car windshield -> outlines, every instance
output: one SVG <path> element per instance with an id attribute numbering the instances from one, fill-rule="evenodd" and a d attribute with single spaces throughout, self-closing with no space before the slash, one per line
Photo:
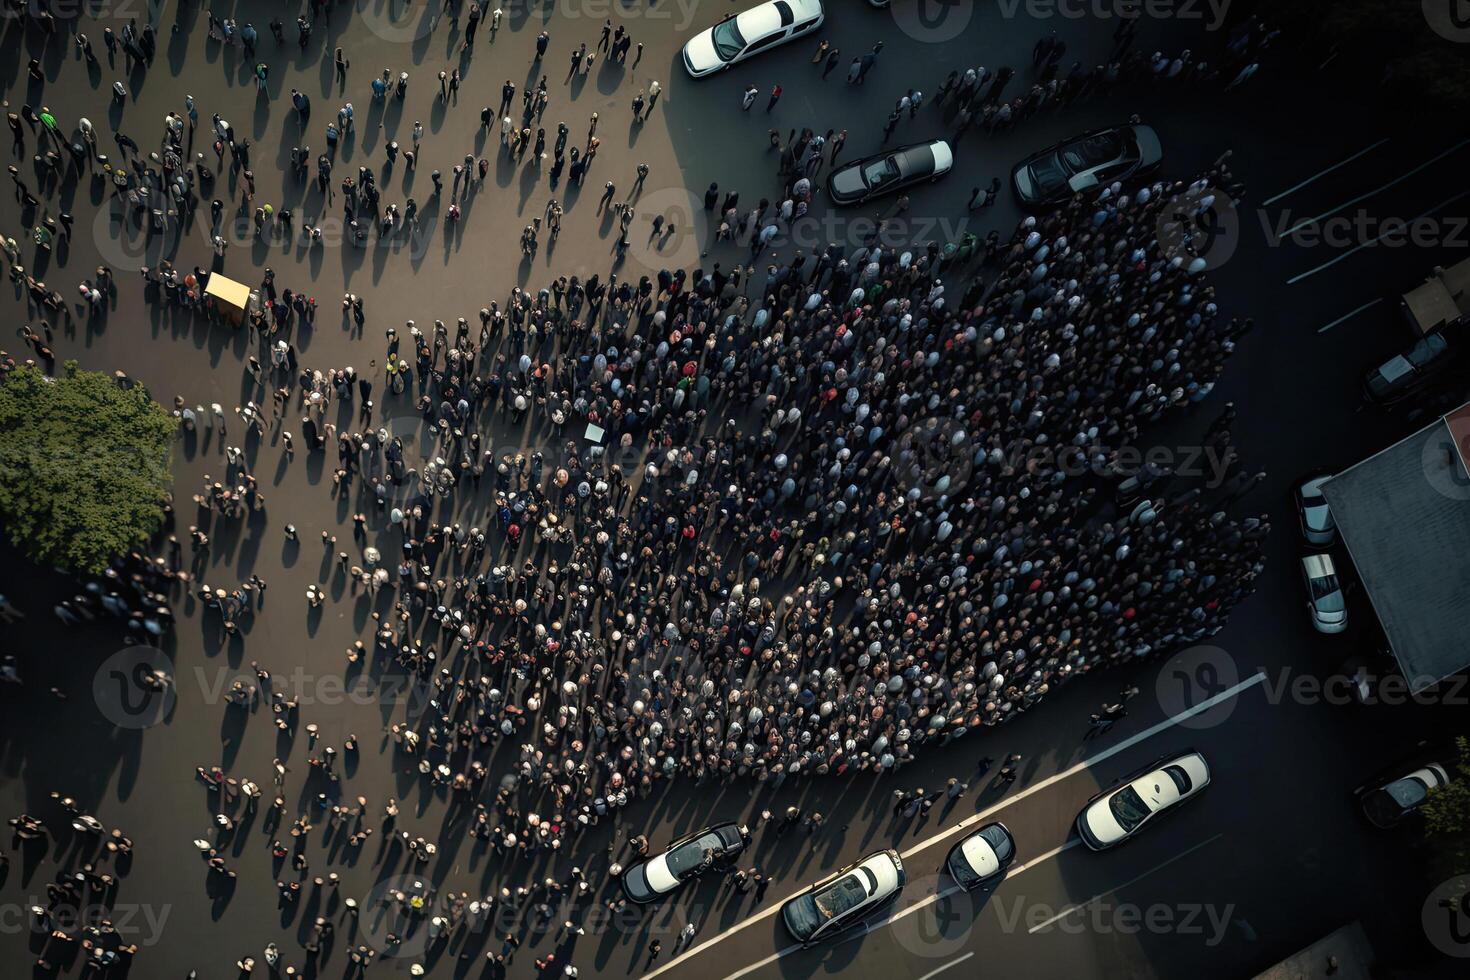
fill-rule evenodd
<path id="1" fill-rule="evenodd" d="M 1386 793 L 1403 809 L 1408 809 L 1416 806 L 1424 801 L 1428 793 L 1428 786 L 1416 777 L 1410 776 L 1395 781 L 1384 788 Z"/>
<path id="2" fill-rule="evenodd" d="M 738 55 L 746 46 L 746 40 L 740 32 L 736 23 L 736 19 L 732 17 L 715 26 L 710 34 L 718 57 L 723 61 L 728 62 Z"/>
<path id="3" fill-rule="evenodd" d="M 994 851 L 999 862 L 1003 864 L 1012 857 L 1013 844 L 1009 836 L 1001 827 L 993 825 L 982 829 L 981 835 L 991 846 Z"/>
<path id="4" fill-rule="evenodd" d="M 1125 143 L 1121 132 L 1117 130 L 1111 130 L 1084 137 L 1069 144 L 1062 149 L 1061 154 L 1066 164 L 1074 173 L 1118 159 L 1124 153 Z"/>
<path id="5" fill-rule="evenodd" d="M 1182 796 L 1190 792 L 1192 784 L 1187 774 L 1182 767 L 1175 765 L 1166 766 L 1164 771 L 1174 783 L 1180 794 Z"/>
<path id="6" fill-rule="evenodd" d="M 1334 574 L 1310 578 L 1311 596 L 1318 608 L 1324 611 L 1340 611 L 1343 607 L 1343 602 L 1338 581 Z"/>
<path id="7" fill-rule="evenodd" d="M 870 188 L 877 188 L 898 178 L 899 172 L 895 159 L 891 156 L 866 165 L 862 170 L 862 175 L 865 185 Z"/>
<path id="8" fill-rule="evenodd" d="M 1057 154 L 1053 153 L 1039 158 L 1032 163 L 1030 167 L 1033 178 L 1040 192 L 1044 195 L 1049 195 L 1064 186 L 1068 175 L 1062 168 Z"/>
<path id="9" fill-rule="evenodd" d="M 1149 809 L 1143 800 L 1132 787 L 1128 786 L 1113 795 L 1109 801 L 1109 808 L 1114 818 L 1125 831 L 1131 831 L 1141 824 L 1149 815 Z"/>
<path id="10" fill-rule="evenodd" d="M 876 889 L 877 883 L 871 872 L 864 868 L 860 869 L 841 878 L 812 896 L 817 910 L 824 921 L 830 921 L 861 905 L 869 895 L 869 888 L 864 885 L 864 877 L 871 879 L 872 888 Z"/>
<path id="11" fill-rule="evenodd" d="M 667 855 L 668 868 L 675 877 L 682 878 L 697 871 L 703 861 L 706 850 L 720 851 L 721 845 L 717 835 L 710 832 L 671 851 Z"/>

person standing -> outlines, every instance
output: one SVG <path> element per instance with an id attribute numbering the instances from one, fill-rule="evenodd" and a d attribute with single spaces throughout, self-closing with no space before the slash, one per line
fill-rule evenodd
<path id="1" fill-rule="evenodd" d="M 770 112 L 780 99 L 782 92 L 782 87 L 778 84 L 773 86 L 769 98 L 766 112 Z"/>

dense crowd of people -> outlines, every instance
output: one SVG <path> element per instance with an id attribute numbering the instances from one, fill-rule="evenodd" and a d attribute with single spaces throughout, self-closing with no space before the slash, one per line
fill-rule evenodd
<path id="1" fill-rule="evenodd" d="M 245 319 L 249 397 L 232 410 L 181 392 L 172 402 L 187 446 L 206 430 L 223 456 L 204 479 L 187 533 L 171 524 L 155 555 L 133 554 L 55 613 L 69 624 L 106 610 L 144 641 L 173 628 L 167 595 L 186 587 L 228 635 L 259 613 L 267 582 L 220 583 L 229 566 L 209 561 L 211 534 L 268 510 L 250 462 L 269 444 L 289 462 L 324 457 L 334 468 L 329 490 L 353 511 L 352 537 L 314 528 L 352 595 L 335 601 L 313 581 L 307 603 L 364 602 L 374 633 L 347 648 L 343 672 L 414 677 L 425 709 L 391 721 L 396 764 L 449 789 L 473 832 L 502 855 L 551 849 L 674 779 L 782 781 L 817 774 L 895 771 L 925 749 L 1012 719 L 1071 678 L 1175 648 L 1218 630 L 1260 573 L 1267 520 L 1228 511 L 1258 481 L 1230 450 L 1228 418 L 1207 435 L 1234 474 L 1223 485 L 1199 486 L 1127 463 L 1149 423 L 1205 399 L 1247 322 L 1222 314 L 1199 257 L 1159 242 L 1210 209 L 1217 188 L 1240 194 L 1226 155 L 1196 180 L 1104 187 L 1029 218 L 968 256 L 933 243 L 886 245 L 881 226 L 863 243 L 761 256 L 810 209 L 825 148 L 833 163 L 847 134 L 772 131 L 781 195 L 752 205 L 712 184 L 704 202 L 718 237 L 749 243 L 749 260 L 632 277 L 569 276 L 472 300 L 457 322 L 372 323 L 364 296 L 344 295 L 341 324 L 352 337 L 384 332 L 372 369 L 309 362 L 295 338 L 320 312 L 311 286 L 264 268 Z M 118 160 L 106 161 L 87 119 L 68 140 L 47 108 L 10 115 L 18 148 L 35 132 L 40 198 L 12 167 L 18 203 L 33 210 L 62 182 L 88 171 L 113 184 L 130 220 L 155 235 L 209 207 L 216 270 L 224 265 L 226 210 L 319 244 L 321 225 L 258 201 L 249 143 L 216 113 L 202 131 L 216 159 L 193 147 L 200 113 L 189 96 L 150 152 L 117 131 Z M 232 879 L 225 843 L 239 810 L 267 800 L 273 864 L 283 904 L 338 882 L 335 872 L 308 880 L 307 834 L 323 821 L 355 851 L 377 830 L 401 838 L 412 869 L 434 856 L 435 840 L 398 827 L 397 805 L 345 797 L 337 757 L 357 755 L 356 735 L 329 746 L 261 654 L 254 685 L 236 683 L 224 711 L 268 707 L 279 730 L 308 735 L 307 809 L 290 812 L 281 759 L 269 789 L 206 763 L 196 773 L 217 800 L 220 841 L 195 840 L 213 874 Z M 1062 74 L 1056 39 L 1038 44 L 1029 93 L 1003 99 L 1012 69 L 951 71 L 934 98 L 959 129 L 1005 127 L 1041 107 L 1139 76 L 1228 81 L 1195 59 L 1130 54 L 1126 35 L 1108 66 Z M 344 223 L 358 241 L 415 227 L 419 204 L 381 202 L 371 166 L 334 185 L 335 145 L 354 124 L 350 101 L 327 122 L 325 154 L 295 146 L 287 179 L 305 183 L 313 166 L 322 215 L 339 190 Z M 495 896 L 390 894 L 388 906 L 429 917 L 434 936 L 479 922 L 496 903 L 525 910 L 591 889 L 582 870 Z M 554 153 L 547 180 L 555 191 L 570 128 L 539 126 L 550 100 L 545 77 L 516 104 L 513 83 L 481 117 L 511 155 Z M 211 270 L 162 262 L 142 268 L 147 301 L 167 317 L 220 319 L 203 295 Z M 1254 21 L 1228 41 L 1229 85 L 1241 83 L 1272 35 Z M 598 51 L 625 62 L 634 41 L 609 23 L 595 46 L 571 48 L 571 72 L 588 71 Z M 486 177 L 488 163 L 472 154 L 453 164 L 446 221 Z M 264 59 L 255 27 L 208 13 L 209 37 Z M 144 66 L 156 51 L 152 26 L 128 26 L 105 46 Z M 66 310 L 5 239 L 12 274 L 40 309 Z M 117 289 L 106 266 L 79 288 L 92 314 L 103 316 Z M 485 18 L 498 30 L 501 10 L 448 2 L 445 17 L 466 16 L 465 48 Z M 415 122 L 410 147 L 385 144 L 386 165 L 415 167 L 424 132 Z M 70 214 L 35 223 L 38 251 L 71 234 Z M 373 76 L 371 100 L 405 97 L 406 71 Z M 621 253 L 635 209 L 608 182 L 602 203 L 619 216 Z M 594 114 L 568 178 L 580 183 L 598 147 Z M 563 210 L 554 198 L 521 238 L 532 255 L 543 220 L 555 236 Z M 295 24 L 302 49 L 332 5 L 318 0 Z M 45 367 L 54 361 L 48 324 L 21 334 Z M 272 500 L 268 516 L 298 541 L 288 501 Z M 226 165 L 243 200 L 208 199 Z M 354 970 L 402 940 L 353 947 Z M 455 100 L 459 70 L 440 74 L 440 100 Z M 632 103 L 639 120 L 657 104 L 658 83 Z M 332 921 L 321 918 L 305 948 L 331 941 Z M 911 89 L 893 113 L 914 115 L 924 97 Z M 862 83 L 882 45 L 853 67 Z M 349 63 L 339 47 L 334 71 L 345 86 Z M 289 44 L 279 19 L 268 25 L 277 45 Z M 840 52 L 818 52 L 826 78 Z"/>

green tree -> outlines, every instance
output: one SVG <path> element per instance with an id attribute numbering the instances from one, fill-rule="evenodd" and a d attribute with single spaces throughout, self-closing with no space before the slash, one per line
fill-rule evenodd
<path id="1" fill-rule="evenodd" d="M 106 374 L 78 370 L 75 360 L 66 362 L 62 375 L 53 378 L 32 367 L 15 368 L 0 386 L 0 520 L 8 540 L 36 562 L 74 571 L 100 572 L 113 557 L 146 540 L 160 528 L 171 481 L 171 449 L 177 420 L 151 400 L 141 385 L 124 388 Z"/>
<path id="2" fill-rule="evenodd" d="M 1470 739 L 1462 736 L 1456 739 L 1456 759 L 1451 768 L 1451 780 L 1446 786 L 1432 790 L 1422 808 L 1425 834 L 1435 851 L 1444 873 L 1452 875 L 1470 873 Z"/>

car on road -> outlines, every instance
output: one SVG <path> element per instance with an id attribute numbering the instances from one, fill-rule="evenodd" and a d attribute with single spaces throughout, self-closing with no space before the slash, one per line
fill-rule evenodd
<path id="1" fill-rule="evenodd" d="M 1026 207 L 1065 201 L 1075 193 L 1150 173 L 1162 162 L 1162 149 L 1158 135 L 1152 127 L 1141 124 L 1127 124 L 1094 130 L 1035 153 L 1012 168 L 1012 182 L 1018 199 Z"/>
<path id="2" fill-rule="evenodd" d="M 1210 772 L 1204 757 L 1197 751 L 1189 750 L 1177 755 L 1160 759 L 1135 775 L 1093 797 L 1081 811 L 1076 821 L 1079 837 L 1091 850 L 1103 850 L 1130 839 L 1149 823 L 1198 795 L 1210 782 Z"/>
<path id="3" fill-rule="evenodd" d="M 771 0 L 728 17 L 713 27 L 700 32 L 686 43 L 682 52 L 683 65 L 692 77 L 702 77 L 725 69 L 758 53 L 790 40 L 809 34 L 823 23 L 824 11 L 820 0 Z"/>
<path id="4" fill-rule="evenodd" d="M 871 854 L 810 887 L 781 906 L 781 914 L 786 930 L 805 947 L 826 940 L 867 919 L 873 911 L 899 894 L 906 880 L 902 862 L 897 850 L 886 849 Z"/>
<path id="5" fill-rule="evenodd" d="M 946 858 L 945 867 L 951 878 L 964 889 L 970 890 L 999 881 L 1016 858 L 1016 848 L 1013 836 L 1003 823 L 993 822 L 983 826 L 956 844 Z"/>
<path id="6" fill-rule="evenodd" d="M 1406 763 L 1358 788 L 1355 793 L 1367 819 L 1372 825 L 1381 829 L 1387 829 L 1401 822 L 1421 806 L 1428 798 L 1430 791 L 1446 785 L 1451 781 L 1446 767 L 1436 761 Z"/>
<path id="7" fill-rule="evenodd" d="M 1334 475 L 1324 471 L 1316 471 L 1301 478 L 1294 486 L 1293 494 L 1303 537 L 1309 545 L 1320 548 L 1330 547 L 1336 541 L 1336 530 L 1335 521 L 1321 488 Z"/>
<path id="8" fill-rule="evenodd" d="M 726 822 L 691 834 L 676 841 L 658 855 L 627 867 L 622 879 L 623 890 L 631 901 L 641 904 L 656 901 L 708 870 L 728 868 L 750 843 L 749 831 L 736 823 Z"/>
<path id="9" fill-rule="evenodd" d="M 1334 634 L 1343 632 L 1346 628 L 1347 613 L 1344 593 L 1336 572 L 1332 556 L 1326 553 L 1311 553 L 1301 559 L 1303 577 L 1308 599 L 1307 605 L 1313 625 L 1321 633 Z"/>
<path id="10" fill-rule="evenodd" d="M 833 170 L 826 182 L 833 204 L 844 205 L 858 204 L 921 182 L 936 180 L 949 172 L 953 165 L 953 152 L 948 142 L 941 139 L 906 146 L 853 161 Z"/>
<path id="11" fill-rule="evenodd" d="M 1454 349 L 1443 333 L 1432 333 L 1422 338 L 1407 350 L 1394 356 L 1368 372 L 1364 377 L 1363 386 L 1366 398 L 1381 405 L 1390 405 L 1400 401 L 1425 387 L 1454 360 Z"/>

